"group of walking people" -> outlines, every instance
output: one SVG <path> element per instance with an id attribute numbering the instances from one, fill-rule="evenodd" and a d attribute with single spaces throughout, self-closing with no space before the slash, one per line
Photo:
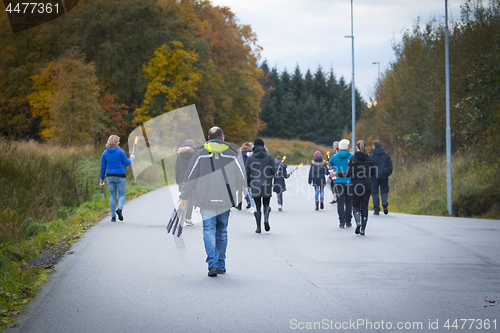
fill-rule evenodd
<path id="1" fill-rule="evenodd" d="M 379 188 L 381 193 L 383 212 L 388 215 L 388 178 L 392 173 L 393 166 L 389 154 L 382 149 L 380 140 L 373 141 L 372 152 L 368 155 L 366 143 L 362 140 L 356 142 L 356 151 L 353 155 L 349 150 L 349 140 L 345 139 L 333 144 L 334 153 L 329 161 L 323 160 L 321 152 L 316 151 L 309 172 L 309 183 L 315 187 L 315 210 L 324 209 L 324 188 L 326 184 L 326 176 L 330 177 L 332 184 L 332 188 L 336 197 L 337 209 L 340 228 L 352 227 L 352 216 L 356 224 L 355 234 L 365 235 L 368 218 L 368 207 L 370 196 L 373 197 L 374 214 L 378 216 L 380 211 Z"/>
<path id="2" fill-rule="evenodd" d="M 286 189 L 285 181 L 290 175 L 280 155 L 275 158 L 267 152 L 263 139 L 257 138 L 253 143 L 245 142 L 239 150 L 235 150 L 225 139 L 223 131 L 218 127 L 212 127 L 208 133 L 207 140 L 202 147 L 196 147 L 194 141 L 188 139 L 179 150 L 176 165 L 176 180 L 180 191 L 179 202 L 179 209 L 187 209 L 185 224 L 192 224 L 191 217 L 193 206 L 199 207 L 203 222 L 203 237 L 207 256 L 208 276 L 213 277 L 226 272 L 225 262 L 227 243 L 227 226 L 231 208 L 242 209 L 243 197 L 247 202 L 247 207 L 254 215 L 256 223 L 256 233 L 262 233 L 262 221 L 266 232 L 270 231 L 270 202 L 273 192 L 277 193 L 278 211 L 283 209 L 283 193 Z M 353 215 L 356 223 L 356 234 L 365 234 L 368 217 L 368 207 L 369 197 L 373 193 L 374 213 L 379 214 L 378 188 L 380 187 L 384 214 L 388 213 L 387 205 L 388 179 L 392 172 L 392 163 L 389 156 L 381 147 L 380 140 L 373 141 L 373 151 L 368 155 L 366 144 L 363 140 L 357 142 L 355 155 L 349 152 L 349 140 L 345 139 L 334 143 L 334 155 L 328 160 L 323 160 L 321 151 L 316 151 L 309 172 L 308 183 L 315 188 L 315 210 L 324 209 L 324 190 L 327 175 L 332 180 L 341 228 L 352 226 L 351 221 Z M 123 221 L 123 204 L 125 200 L 125 167 L 132 163 L 134 156 L 126 159 L 126 154 L 119 146 L 119 137 L 113 134 L 108 140 L 105 150 L 101 158 L 101 170 L 100 181 L 102 186 L 106 177 L 110 193 L 111 222 L 116 222 L 116 215 Z M 118 209 L 115 210 L 118 192 Z"/>

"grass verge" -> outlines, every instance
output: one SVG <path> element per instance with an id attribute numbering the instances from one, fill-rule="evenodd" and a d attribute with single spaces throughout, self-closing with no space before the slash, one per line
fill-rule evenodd
<path id="1" fill-rule="evenodd" d="M 390 179 L 389 207 L 390 211 L 413 214 L 442 216 L 447 215 L 447 191 L 446 156 L 433 156 L 424 161 L 409 162 L 397 157 L 393 157 L 394 171 Z M 500 219 L 500 200 L 494 200 L 500 196 L 496 168 L 478 156 L 460 152 L 452 155 L 452 182 L 453 216 Z"/>
<path id="2" fill-rule="evenodd" d="M 109 213 L 109 196 L 106 200 L 98 183 L 100 166 L 100 159 L 103 149 L 94 147 L 64 148 L 43 144 L 0 140 L 0 201 L 0 330 L 10 325 L 16 327 L 15 318 L 23 308 L 34 296 L 50 273 L 53 266 L 65 254 L 71 254 L 68 250 L 69 246 L 80 238 L 82 234 Z M 158 186 L 160 184 L 136 184 L 129 169 L 127 167 L 127 200 L 136 197 Z"/>

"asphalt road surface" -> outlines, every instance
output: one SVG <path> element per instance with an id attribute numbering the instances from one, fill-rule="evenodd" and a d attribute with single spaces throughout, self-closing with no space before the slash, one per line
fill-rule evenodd
<path id="1" fill-rule="evenodd" d="M 314 211 L 314 190 L 306 184 L 308 168 L 304 165 L 287 182 L 288 189 L 284 197 L 284 211 L 278 212 L 275 196 L 271 202 L 270 232 L 256 235 L 253 215 L 244 210 L 232 210 L 228 228 L 227 273 L 213 278 L 207 277 L 201 222 L 185 228 L 181 239 L 176 239 L 164 229 L 174 206 L 169 187 L 162 188 L 125 203 L 123 222 L 111 223 L 109 216 L 90 230 L 70 250 L 75 252 L 59 262 L 42 291 L 18 320 L 19 327 L 8 330 L 14 332 L 239 332 L 293 332 L 297 331 L 376 332 L 500 332 L 500 221 L 396 214 L 374 216 L 371 211 L 365 236 L 354 235 L 354 228 L 339 229 L 336 205 L 328 204 L 333 195 L 326 189 L 326 206 L 324 210 Z"/>

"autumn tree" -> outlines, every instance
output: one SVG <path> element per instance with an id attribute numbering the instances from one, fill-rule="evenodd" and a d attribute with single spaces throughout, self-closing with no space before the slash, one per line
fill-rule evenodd
<path id="1" fill-rule="evenodd" d="M 46 127 L 42 130 L 41 137 L 63 145 L 73 145 L 86 144 L 94 141 L 97 134 L 103 129 L 102 122 L 102 111 L 98 100 L 99 94 L 99 88 L 95 74 L 95 66 L 91 63 L 85 63 L 82 56 L 72 49 L 63 57 L 55 63 L 49 63 L 40 76 L 35 76 L 35 87 L 41 87 L 40 91 L 33 93 L 31 99 L 35 110 L 39 110 L 41 116 L 46 123 Z"/>
<path id="2" fill-rule="evenodd" d="M 184 47 L 183 43 L 178 41 L 172 41 L 170 46 L 166 44 L 157 49 L 149 62 L 144 66 L 144 70 L 148 84 L 143 104 L 136 112 L 134 121 L 137 123 L 142 123 L 163 113 L 187 105 L 188 100 L 195 96 L 201 81 L 201 71 L 197 66 L 198 55 L 194 52 Z"/>

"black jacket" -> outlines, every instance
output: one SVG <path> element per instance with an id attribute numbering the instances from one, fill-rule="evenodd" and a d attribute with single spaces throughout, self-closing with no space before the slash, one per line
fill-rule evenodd
<path id="1" fill-rule="evenodd" d="M 326 185 L 326 181 L 325 176 L 329 174 L 329 170 L 328 172 L 329 167 L 328 162 L 324 160 L 320 157 L 313 159 L 309 172 L 308 183 L 311 184 L 311 183 L 315 186 L 324 186 Z"/>
<path id="2" fill-rule="evenodd" d="M 262 146 L 259 145 L 254 147 L 252 155 L 248 157 L 246 164 L 247 185 L 251 188 L 253 198 L 262 197 L 272 197 L 272 183 L 276 170 L 273 156 L 267 153 L 266 149 Z"/>
<path id="3" fill-rule="evenodd" d="M 289 178 L 290 176 L 287 171 L 287 164 L 281 164 L 281 166 L 280 167 L 280 162 L 275 163 L 275 165 L 277 171 L 277 175 L 275 175 L 274 180 L 274 182 L 273 191 L 279 194 L 287 190 L 286 189 L 285 179 Z"/>
<path id="4" fill-rule="evenodd" d="M 380 148 L 375 148 L 370 154 L 373 158 L 375 162 L 375 166 L 377 167 L 377 174 L 374 176 L 377 178 L 383 178 L 381 179 L 388 178 L 392 173 L 393 169 L 393 165 L 390 156 L 384 149 Z"/>
<path id="5" fill-rule="evenodd" d="M 341 172 L 337 173 L 337 177 L 351 177 L 351 184 L 372 184 L 371 177 L 376 174 L 376 169 L 374 159 L 370 155 L 366 155 L 358 151 L 349 159 L 349 160 L 346 172 Z"/>
<path id="6" fill-rule="evenodd" d="M 194 205 L 202 208 L 213 209 L 229 209 L 237 202 L 236 191 L 243 189 L 245 186 L 245 173 L 241 157 L 238 159 L 238 153 L 227 143 L 221 140 L 212 140 L 205 143 L 203 147 L 196 151 L 191 159 L 185 175 L 184 182 L 181 190 L 180 199 L 186 200 L 192 195 Z"/>
<path id="7" fill-rule="evenodd" d="M 184 180 L 186 170 L 188 167 L 190 160 L 194 154 L 194 149 L 190 147 L 180 147 L 178 150 L 178 155 L 176 161 L 175 168 L 175 172 L 176 182 L 178 185 L 180 190 Z"/>

